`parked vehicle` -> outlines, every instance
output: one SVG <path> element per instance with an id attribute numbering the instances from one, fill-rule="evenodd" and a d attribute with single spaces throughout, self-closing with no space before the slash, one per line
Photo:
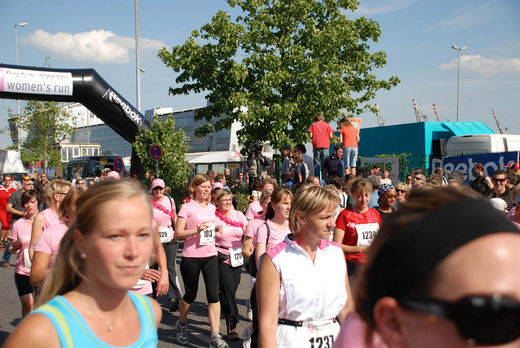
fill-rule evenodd
<path id="1" fill-rule="evenodd" d="M 81 157 L 75 158 L 64 164 L 63 176 L 65 180 L 71 180 L 75 177 L 75 173 L 79 173 L 82 178 L 87 179 L 92 179 L 101 175 L 103 169 L 108 168 L 114 171 L 114 161 L 117 159 L 124 163 L 121 157 L 117 156 L 92 156 L 88 157 Z M 127 174 L 127 171 L 123 164 L 120 174 L 122 176 Z"/>
<path id="2" fill-rule="evenodd" d="M 509 152 L 520 151 L 520 135 L 506 134 L 477 134 L 473 135 L 452 136 L 448 139 L 446 145 L 446 157 L 471 154 L 481 154 L 490 153 Z"/>

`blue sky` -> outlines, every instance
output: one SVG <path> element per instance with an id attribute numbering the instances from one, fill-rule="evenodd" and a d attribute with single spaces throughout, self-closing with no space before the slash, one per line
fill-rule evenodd
<path id="1" fill-rule="evenodd" d="M 379 92 L 373 102 L 379 104 L 381 114 L 387 125 L 415 122 L 411 99 L 416 98 L 422 115 L 426 114 L 430 120 L 435 120 L 432 104 L 436 105 L 442 120 L 456 121 L 457 52 L 450 46 L 468 47 L 461 55 L 459 120 L 464 121 L 481 121 L 496 130 L 491 111 L 493 108 L 504 129 L 509 128 L 508 133 L 520 133 L 520 2 L 516 0 L 391 0 L 361 0 L 359 9 L 349 17 L 364 16 L 375 19 L 381 24 L 382 34 L 379 42 L 371 44 L 371 51 L 382 50 L 387 53 L 387 65 L 376 74 L 380 79 L 396 74 L 402 82 L 392 90 Z M 19 65 L 42 66 L 47 56 L 51 66 L 57 68 L 94 68 L 110 84 L 129 101 L 136 106 L 135 69 L 135 12 L 133 0 L 98 0 L 82 1 L 50 0 L 2 0 L 0 4 L 0 63 L 15 64 L 14 24 L 27 21 L 29 25 L 18 30 Z M 237 9 L 229 9 L 226 0 L 139 0 L 141 51 L 141 65 L 146 71 L 141 77 L 141 98 L 143 111 L 158 106 L 182 109 L 204 106 L 206 102 L 203 95 L 168 96 L 168 87 L 175 85 L 175 73 L 164 66 L 157 56 L 158 49 L 182 44 L 193 30 L 210 21 L 212 15 L 221 8 L 236 15 Z M 0 99 L 0 128 L 7 126 L 7 108 L 16 109 L 16 101 Z M 377 118 L 371 113 L 361 114 L 363 128 L 377 126 Z M 0 148 L 11 144 L 9 137 L 0 134 Z"/>

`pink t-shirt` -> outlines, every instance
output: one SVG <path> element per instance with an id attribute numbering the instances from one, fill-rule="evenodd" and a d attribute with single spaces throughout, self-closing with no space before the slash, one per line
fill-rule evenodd
<path id="1" fill-rule="evenodd" d="M 25 218 L 21 218 L 13 224 L 11 231 L 8 238 L 21 243 L 21 247 L 19 252 L 17 256 L 16 262 L 15 273 L 18 274 L 28 276 L 30 275 L 30 268 L 25 267 L 24 254 L 24 250 L 28 250 L 31 238 L 32 226 L 33 221 Z"/>
<path id="2" fill-rule="evenodd" d="M 45 253 L 50 254 L 49 264 L 48 268 L 52 267 L 55 262 L 59 249 L 61 240 L 67 231 L 69 227 L 64 222 L 60 221 L 59 223 L 49 228 L 44 230 L 42 234 L 36 243 L 34 247 L 34 252 L 41 252 Z"/>
<path id="3" fill-rule="evenodd" d="M 258 200 L 251 202 L 248 207 L 245 215 L 248 220 L 253 220 L 257 218 L 257 217 L 261 215 L 259 213 L 263 210 L 259 200 Z"/>
<path id="4" fill-rule="evenodd" d="M 330 135 L 333 131 L 330 125 L 323 121 L 318 121 L 313 123 L 310 127 L 308 131 L 313 134 L 312 139 L 312 144 L 314 149 L 319 148 L 330 148 Z"/>
<path id="5" fill-rule="evenodd" d="M 46 209 L 39 213 L 44 216 L 44 222 L 42 231 L 50 227 L 59 223 L 60 223 L 60 220 L 58 214 L 53 211 L 49 208 Z"/>
<path id="6" fill-rule="evenodd" d="M 156 221 L 160 227 L 167 226 L 172 226 L 172 220 L 170 215 L 159 209 L 155 207 L 155 204 L 161 205 L 166 210 L 171 211 L 175 214 L 176 209 L 174 200 L 168 197 L 164 196 L 161 201 L 154 202 L 153 217 L 154 221 Z"/>
<path id="7" fill-rule="evenodd" d="M 186 219 L 185 229 L 190 230 L 197 229 L 198 225 L 205 222 L 211 223 L 215 223 L 216 218 L 215 213 L 215 206 L 211 204 L 207 204 L 206 207 L 201 206 L 195 201 L 191 201 L 181 206 L 178 216 Z M 200 258 L 213 256 L 217 255 L 217 251 L 215 245 L 200 245 L 200 232 L 185 239 L 182 255 L 184 257 Z"/>
<path id="8" fill-rule="evenodd" d="M 342 324 L 338 335 L 334 342 L 333 348 L 364 348 L 368 347 L 365 340 L 365 335 L 366 325 L 356 312 L 350 312 Z M 372 339 L 372 348 L 388 348 L 388 346 L 377 332 L 375 330 Z"/>
<path id="9" fill-rule="evenodd" d="M 284 240 L 287 235 L 291 233 L 288 224 L 285 229 L 281 230 L 277 227 L 269 220 L 267 220 L 267 224 L 269 224 L 270 230 L 270 234 L 269 239 L 266 246 L 266 251 L 270 249 L 278 244 Z M 254 240 L 254 244 L 255 248 L 259 242 L 266 243 L 267 235 L 267 229 L 264 223 L 258 227 L 256 236 Z"/>
<path id="10" fill-rule="evenodd" d="M 244 234 L 244 230 L 248 223 L 246 218 L 242 212 L 236 210 L 232 210 L 230 218 L 233 221 L 242 223 L 243 227 L 237 227 L 229 225 L 217 217 L 215 223 L 217 225 L 221 225 L 223 229 L 223 233 L 216 233 L 216 244 L 218 252 L 223 253 L 221 254 L 229 255 L 229 248 L 234 248 L 242 246 L 242 238 Z M 228 259 L 223 263 L 230 264 L 230 260 Z"/>
<path id="11" fill-rule="evenodd" d="M 265 222 L 265 220 L 261 218 L 257 218 L 249 222 L 246 228 L 245 237 L 248 237 L 254 240 L 256 236 L 258 227 L 264 224 Z"/>

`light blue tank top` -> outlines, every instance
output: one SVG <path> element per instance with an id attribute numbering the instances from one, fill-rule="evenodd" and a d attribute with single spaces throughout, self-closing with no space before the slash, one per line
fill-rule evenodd
<path id="1" fill-rule="evenodd" d="M 74 307 L 62 296 L 56 296 L 50 301 L 33 312 L 47 316 L 53 324 L 58 334 L 60 340 L 61 346 L 65 348 L 80 347 L 115 347 L 104 342 L 97 337 Z M 141 331 L 138 339 L 128 348 L 147 347 L 156 347 L 158 343 L 157 329 L 150 300 L 145 296 L 129 292 L 129 295 L 139 315 Z"/>

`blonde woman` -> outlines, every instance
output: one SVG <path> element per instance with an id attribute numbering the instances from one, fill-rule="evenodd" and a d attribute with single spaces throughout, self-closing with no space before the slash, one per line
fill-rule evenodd
<path id="1" fill-rule="evenodd" d="M 76 187 L 71 188 L 59 206 L 58 213 L 60 222 L 50 227 L 44 231 L 34 247 L 34 252 L 30 276 L 32 286 L 40 286 L 50 273 L 51 269 L 55 262 L 58 253 L 61 240 L 69 228 L 75 220 L 75 204 L 80 191 Z"/>
<path id="2" fill-rule="evenodd" d="M 106 347 L 117 346 L 148 347 L 157 345 L 157 327 L 161 319 L 161 308 L 153 299 L 128 292 L 141 276 L 150 257 L 154 246 L 152 222 L 152 209 L 148 194 L 137 184 L 129 180 L 106 180 L 93 186 L 77 200 L 76 219 L 61 241 L 61 248 L 50 276 L 45 283 L 40 297 L 43 304 L 19 325 L 7 340 L 4 347 L 66 347 L 71 346 Z"/>
<path id="3" fill-rule="evenodd" d="M 48 208 L 39 213 L 35 218 L 33 223 L 32 230 L 31 239 L 29 247 L 29 255 L 32 261 L 34 251 L 34 246 L 44 230 L 52 226 L 60 223 L 58 212 L 59 205 L 66 195 L 72 185 L 71 183 L 63 180 L 56 179 L 45 185 L 44 191 Z"/>
<path id="4" fill-rule="evenodd" d="M 340 200 L 335 192 L 319 187 L 308 185 L 300 189 L 294 197 L 290 213 L 289 222 L 292 234 L 285 237 L 284 241 L 267 251 L 258 273 L 257 283 L 260 331 L 259 342 L 261 347 L 296 347 L 331 346 L 340 329 L 340 323 L 346 316 L 347 312 L 354 307 L 349 286 L 347 269 L 342 250 L 337 244 L 328 241 L 330 231 L 335 225 L 334 215 Z"/>

